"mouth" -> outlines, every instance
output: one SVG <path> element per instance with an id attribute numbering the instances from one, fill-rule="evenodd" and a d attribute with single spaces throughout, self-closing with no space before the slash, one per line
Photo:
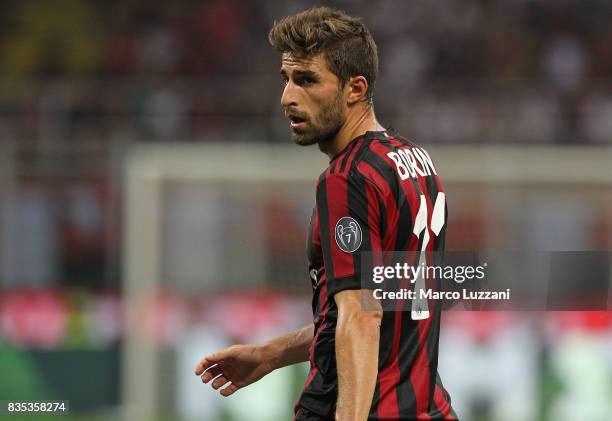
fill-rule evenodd
<path id="1" fill-rule="evenodd" d="M 301 129 L 305 127 L 307 121 L 305 118 L 294 115 L 287 115 L 290 120 L 290 127 L 293 129 Z"/>

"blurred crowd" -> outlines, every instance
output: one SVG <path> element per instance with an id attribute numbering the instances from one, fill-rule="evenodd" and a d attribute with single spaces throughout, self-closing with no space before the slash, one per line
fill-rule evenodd
<path id="1" fill-rule="evenodd" d="M 267 32 L 275 20 L 312 6 L 310 1 L 205 0 L 176 2 L 117 0 L 98 2 L 91 0 L 9 0 L 0 2 L 0 188 L 6 174 L 14 185 L 0 190 L 0 278 L 5 285 L 62 283 L 92 287 L 119 285 L 122 193 L 120 164 L 125 145 L 137 142 L 288 142 L 289 128 L 279 105 L 282 84 L 278 75 L 279 55 L 267 44 Z M 612 3 L 602 0 L 394 1 L 342 0 L 327 3 L 364 17 L 379 46 L 382 67 L 374 100 L 380 120 L 422 143 L 610 144 L 612 137 L 612 53 L 612 26 L 608 24 Z M 302 255 L 284 250 L 302 250 L 302 236 L 283 236 L 282 246 L 272 267 L 300 266 Z M 279 206 L 280 219 L 287 221 L 295 211 L 285 197 L 264 206 Z M 303 232 L 300 216 L 283 232 Z M 476 236 L 471 229 L 461 240 L 470 241 Z M 296 207 L 306 211 L 310 205 Z"/>
<path id="2" fill-rule="evenodd" d="M 211 0 L 174 2 L 119 0 L 100 2 L 80 0 L 11 0 L 0 3 L 0 138 L 14 141 L 27 151 L 68 150 L 106 151 L 108 144 L 138 141 L 247 141 L 285 142 L 289 134 L 278 103 L 281 90 L 278 55 L 267 43 L 267 32 L 275 20 L 313 5 L 308 1 Z M 364 18 L 379 45 L 382 66 L 375 102 L 384 125 L 392 125 L 424 143 L 609 143 L 612 138 L 612 95 L 609 77 L 612 72 L 612 29 L 607 18 L 612 12 L 612 3 L 604 0 L 494 0 L 384 1 L 346 0 L 326 2 Z"/>

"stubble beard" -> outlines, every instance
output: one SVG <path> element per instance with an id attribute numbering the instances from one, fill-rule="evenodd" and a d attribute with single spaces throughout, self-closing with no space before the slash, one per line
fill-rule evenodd
<path id="1" fill-rule="evenodd" d="M 334 139 L 344 122 L 345 118 L 342 109 L 342 94 L 339 92 L 334 99 L 324 106 L 322 108 L 314 122 L 309 120 L 306 129 L 292 130 L 291 136 L 294 143 L 303 146 L 309 146 L 317 143 L 322 144 L 328 143 Z"/>

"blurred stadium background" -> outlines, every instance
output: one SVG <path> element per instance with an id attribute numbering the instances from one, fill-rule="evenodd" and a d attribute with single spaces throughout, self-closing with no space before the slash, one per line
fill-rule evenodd
<path id="1" fill-rule="evenodd" d="M 327 162 L 318 151 L 290 145 L 288 125 L 280 109 L 279 55 L 265 41 L 273 20 L 313 5 L 307 1 L 162 1 L 4 0 L 0 6 L 0 399 L 70 399 L 74 419 L 287 420 L 304 379 L 304 365 L 281 370 L 224 400 L 192 374 L 196 362 L 210 351 L 235 342 L 261 341 L 310 321 L 310 292 L 306 270 L 305 233 L 314 197 L 314 181 Z M 449 199 L 448 249 L 459 250 L 611 250 L 612 235 L 612 3 L 603 0 L 391 1 L 327 1 L 365 19 L 380 48 L 381 68 L 375 107 L 383 124 L 392 125 L 430 150 L 446 185 Z M 462 420 L 612 420 L 612 325 L 609 312 L 489 313 L 445 313 L 439 372 Z"/>

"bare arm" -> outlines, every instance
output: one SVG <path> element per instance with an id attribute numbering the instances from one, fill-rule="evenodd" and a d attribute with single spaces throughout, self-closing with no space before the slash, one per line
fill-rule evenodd
<path id="1" fill-rule="evenodd" d="M 220 391 L 222 396 L 228 396 L 243 387 L 250 385 L 276 369 L 308 360 L 308 350 L 313 339 L 314 325 L 309 325 L 260 345 L 249 344 L 245 345 L 234 345 L 207 356 L 200 361 L 196 367 L 195 374 L 201 376 L 202 382 L 207 383 L 214 378 L 212 386 L 215 390 L 230 383 Z"/>
<path id="2" fill-rule="evenodd" d="M 274 339 L 263 345 L 264 351 L 273 362 L 273 369 L 281 368 L 290 365 L 306 361 L 309 359 L 309 349 L 313 339 L 314 333 L 314 325 L 310 324 L 300 329 L 291 332 L 287 334 Z"/>
<path id="3" fill-rule="evenodd" d="M 378 369 L 378 358 L 380 331 L 380 325 L 382 318 L 382 310 L 363 311 L 361 301 L 361 290 L 347 290 L 337 293 L 334 297 L 338 307 L 338 318 L 335 337 L 338 380 L 338 397 L 336 409 L 336 421 L 356 421 L 367 420 L 375 387 Z"/>

